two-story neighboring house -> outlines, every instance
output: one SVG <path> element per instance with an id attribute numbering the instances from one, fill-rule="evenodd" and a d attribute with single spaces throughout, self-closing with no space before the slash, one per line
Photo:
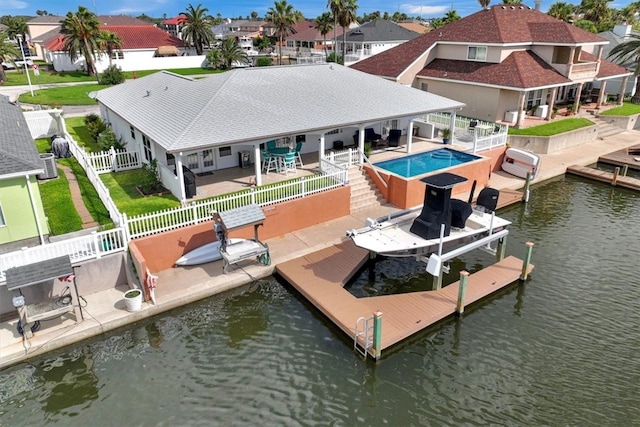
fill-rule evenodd
<path id="1" fill-rule="evenodd" d="M 161 25 L 162 29 L 170 34 L 175 37 L 182 40 L 182 28 L 183 26 L 182 21 L 185 17 L 185 15 L 180 15 L 163 21 Z"/>
<path id="2" fill-rule="evenodd" d="M 219 38 L 224 39 L 232 36 L 237 42 L 239 46 L 249 54 L 257 54 L 257 51 L 253 47 L 254 40 L 260 37 L 267 37 L 271 36 L 270 32 L 270 27 L 267 26 L 267 22 L 258 20 L 235 20 L 231 21 L 228 21 L 220 26 L 221 32 Z M 217 38 L 219 34 L 214 30 Z"/>
<path id="3" fill-rule="evenodd" d="M 613 29 L 608 31 L 597 34 L 610 42 L 604 47 L 603 54 L 603 58 L 608 58 L 611 50 L 620 44 L 633 40 L 632 35 L 636 37 L 640 35 L 638 32 L 633 30 L 632 25 L 625 24 L 615 25 Z M 633 94 L 636 87 L 637 76 L 633 75 L 627 82 L 626 87 L 621 88 L 623 78 L 618 78 L 600 82 L 601 81 L 594 82 L 593 87 L 599 90 L 603 90 L 611 94 L 617 94 L 621 92 L 628 94 Z M 632 59 L 622 64 L 619 64 L 630 70 L 636 69 L 636 61 Z"/>
<path id="4" fill-rule="evenodd" d="M 418 37 L 421 33 L 415 32 L 388 20 L 379 19 L 364 23 L 364 24 L 348 32 L 346 36 L 346 53 L 345 64 L 348 65 L 390 49 L 401 44 Z M 342 52 L 342 38 L 339 38 L 337 42 L 339 52 Z"/>
<path id="5" fill-rule="evenodd" d="M 43 242 L 44 236 L 49 234 L 48 224 L 44 212 L 37 180 L 37 175 L 42 174 L 44 170 L 43 163 L 36 149 L 24 116 L 19 105 L 12 103 L 8 97 L 0 95 L 0 245 L 18 242 L 23 247 L 31 239 Z"/>
<path id="6" fill-rule="evenodd" d="M 325 55 L 325 49 L 328 55 L 333 51 L 334 29 L 324 36 L 315 27 L 314 21 L 305 21 L 294 24 L 292 33 L 288 35 L 284 41 L 285 45 L 282 50 L 284 55 L 297 56 L 308 56 Z M 335 29 L 335 38 L 341 39 L 343 31 L 340 26 Z"/>
<path id="7" fill-rule="evenodd" d="M 525 111 L 538 106 L 542 117 L 549 118 L 556 103 L 573 103 L 580 98 L 586 83 L 622 78 L 625 86 L 630 74 L 625 68 L 603 59 L 603 48 L 609 43 L 606 39 L 554 18 L 537 10 L 521 5 L 497 5 L 460 19 L 382 53 L 354 64 L 352 68 L 466 103 L 460 114 L 488 121 L 504 121 L 521 126 Z M 598 99 L 599 105 L 605 101 L 603 90 Z"/>

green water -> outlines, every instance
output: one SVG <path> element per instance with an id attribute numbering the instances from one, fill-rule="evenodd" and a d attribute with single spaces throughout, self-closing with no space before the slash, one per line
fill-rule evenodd
<path id="1" fill-rule="evenodd" d="M 79 425 L 104 426 L 249 425 L 360 425 L 621 426 L 640 425 L 640 320 L 638 266 L 640 262 L 640 194 L 575 178 L 563 178 L 534 187 L 530 203 L 499 212 L 513 222 L 507 252 L 522 258 L 527 240 L 536 242 L 532 260 L 536 267 L 528 283 L 517 284 L 466 312 L 462 319 L 452 318 L 387 352 L 379 363 L 364 361 L 352 351 L 352 344 L 295 293 L 275 279 L 252 286 L 247 292 L 215 297 L 85 343 L 0 372 L 0 426 Z M 422 289 L 427 279 L 422 265 L 409 260 L 381 260 L 354 281 L 351 291 L 371 294 Z M 474 271 L 491 262 L 490 255 L 476 251 L 454 262 L 449 281 L 462 269 Z"/>

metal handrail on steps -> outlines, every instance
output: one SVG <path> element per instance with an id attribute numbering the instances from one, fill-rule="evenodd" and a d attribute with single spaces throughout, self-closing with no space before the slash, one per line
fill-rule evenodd
<path id="1" fill-rule="evenodd" d="M 364 153 L 359 151 L 359 153 L 362 157 L 366 164 L 370 166 L 374 173 L 382 183 L 385 188 L 388 188 L 388 185 L 384 178 L 378 172 L 376 167 L 372 164 L 368 158 Z"/>

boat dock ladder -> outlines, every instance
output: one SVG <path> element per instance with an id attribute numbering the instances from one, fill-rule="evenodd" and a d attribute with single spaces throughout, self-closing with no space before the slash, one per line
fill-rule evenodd
<path id="1" fill-rule="evenodd" d="M 360 317 L 356 320 L 355 324 L 354 333 L 354 350 L 358 351 L 362 356 L 366 358 L 368 351 L 373 345 L 373 328 L 374 320 L 373 316 L 368 318 L 364 317 Z M 358 346 L 358 339 L 362 337 L 363 346 Z"/>

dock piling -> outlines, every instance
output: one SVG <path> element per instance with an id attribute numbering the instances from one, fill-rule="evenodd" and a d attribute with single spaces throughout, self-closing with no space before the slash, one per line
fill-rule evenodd
<path id="1" fill-rule="evenodd" d="M 462 315 L 464 311 L 464 301 L 469 273 L 464 270 L 460 272 L 460 278 L 456 311 L 458 315 Z"/>
<path id="2" fill-rule="evenodd" d="M 531 172 L 527 172 L 525 184 L 522 201 L 525 203 L 528 203 L 530 194 L 531 176 Z"/>
<path id="3" fill-rule="evenodd" d="M 374 313 L 373 320 L 373 343 L 375 355 L 375 359 L 377 360 L 381 357 L 382 341 L 382 317 L 383 313 L 379 310 Z"/>
<path id="4" fill-rule="evenodd" d="M 498 240 L 498 245 L 496 249 L 496 261 L 499 262 L 503 260 L 505 256 L 506 251 L 506 247 L 507 237 L 509 236 L 504 236 L 504 237 Z"/>
<path id="5" fill-rule="evenodd" d="M 533 242 L 527 242 L 526 245 L 526 250 L 525 259 L 523 263 L 521 277 L 520 275 L 520 280 L 524 281 L 527 280 L 530 261 L 531 261 L 532 251 L 534 244 Z"/>
<path id="6" fill-rule="evenodd" d="M 623 177 L 626 177 L 628 172 L 628 165 L 624 164 L 626 165 L 623 165 L 621 174 L 622 174 Z"/>
<path id="7" fill-rule="evenodd" d="M 616 186 L 617 184 L 618 177 L 620 172 L 620 167 L 616 167 L 614 171 L 614 172 L 611 183 L 612 186 Z"/>

